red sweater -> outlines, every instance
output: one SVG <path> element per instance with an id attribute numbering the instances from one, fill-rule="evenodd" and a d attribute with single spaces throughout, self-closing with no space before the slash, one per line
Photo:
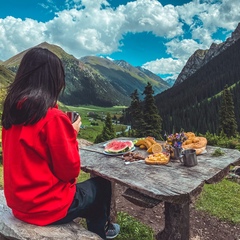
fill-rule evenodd
<path id="1" fill-rule="evenodd" d="M 3 161 L 4 183 L 4 191 L 7 203 L 11 209 L 16 218 L 29 223 L 39 225 L 47 225 L 64 217 L 72 202 L 76 189 L 75 183 L 80 171 L 80 159 L 77 140 L 76 141 L 77 134 L 66 114 L 56 108 L 48 109 L 47 115 L 34 125 L 22 126 L 24 125 L 14 125 L 7 130 L 3 128 L 2 133 Z"/>

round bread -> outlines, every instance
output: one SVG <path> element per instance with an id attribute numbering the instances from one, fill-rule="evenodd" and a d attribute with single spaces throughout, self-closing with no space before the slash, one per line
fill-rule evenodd
<path id="1" fill-rule="evenodd" d="M 195 138 L 195 134 L 192 132 L 187 132 L 183 134 L 188 138 L 186 139 L 191 139 Z"/>
<path id="2" fill-rule="evenodd" d="M 196 150 L 196 154 L 198 155 L 202 153 L 206 148 L 207 143 L 207 139 L 204 137 L 195 137 L 197 136 L 193 137 L 192 139 L 187 139 L 184 143 L 183 141 L 182 148 L 185 149 L 194 149 Z"/>
<path id="3" fill-rule="evenodd" d="M 206 145 L 205 147 L 195 149 L 196 151 L 196 155 L 202 154 L 206 149 Z"/>

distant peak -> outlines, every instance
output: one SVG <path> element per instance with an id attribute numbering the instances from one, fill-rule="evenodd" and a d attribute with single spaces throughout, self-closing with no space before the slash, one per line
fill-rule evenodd
<path id="1" fill-rule="evenodd" d="M 50 44 L 49 43 L 45 41 L 46 42 L 43 42 L 37 45 L 37 47 L 39 47 L 50 46 Z"/>
<path id="2" fill-rule="evenodd" d="M 238 39 L 240 36 L 240 22 L 234 32 L 233 31 L 231 37 L 235 39 Z"/>

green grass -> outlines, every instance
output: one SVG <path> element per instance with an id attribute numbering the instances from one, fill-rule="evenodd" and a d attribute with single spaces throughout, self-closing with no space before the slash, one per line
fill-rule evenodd
<path id="1" fill-rule="evenodd" d="M 115 239 L 118 240 L 135 240 L 139 239 L 144 240 L 153 240 L 154 238 L 154 234 L 153 230 L 149 227 L 143 224 L 134 218 L 123 212 L 119 212 L 117 216 L 118 224 L 120 224 L 121 228 L 121 230 L 119 236 Z"/>
<path id="2" fill-rule="evenodd" d="M 196 203 L 196 208 L 203 211 L 208 213 L 222 220 L 231 222 L 235 224 L 240 224 L 240 184 L 231 181 L 224 178 L 222 181 L 216 184 L 205 184 L 203 191 L 200 196 L 200 197 Z"/>
<path id="3" fill-rule="evenodd" d="M 82 182 L 88 179 L 89 179 L 90 175 L 91 174 L 86 173 L 82 171 L 81 171 L 78 177 L 77 182 Z"/>

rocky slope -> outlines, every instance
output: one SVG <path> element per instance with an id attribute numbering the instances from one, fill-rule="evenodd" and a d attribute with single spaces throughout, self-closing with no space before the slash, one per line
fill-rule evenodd
<path id="1" fill-rule="evenodd" d="M 174 85 L 178 85 L 179 84 L 188 78 L 204 65 L 206 64 L 212 59 L 218 55 L 225 50 L 234 43 L 240 38 L 240 22 L 234 32 L 232 32 L 231 36 L 224 42 L 219 44 L 213 43 L 208 50 L 196 50 L 192 56 L 189 59 L 176 80 Z"/>

